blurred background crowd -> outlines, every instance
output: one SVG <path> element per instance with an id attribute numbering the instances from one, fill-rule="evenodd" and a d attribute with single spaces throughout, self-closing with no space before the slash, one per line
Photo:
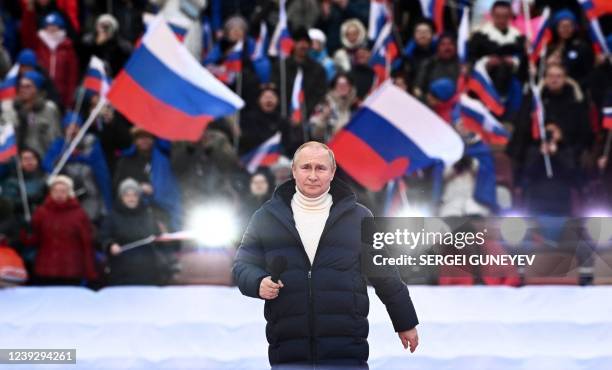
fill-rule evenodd
<path id="1" fill-rule="evenodd" d="M 276 185 L 290 178 L 292 152 L 306 140 L 328 141 L 346 125 L 370 93 L 386 78 L 419 100 L 456 128 L 468 146 L 483 139 L 464 129 L 454 113 L 463 79 L 481 61 L 505 108 L 496 117 L 510 134 L 507 144 L 491 144 L 496 201 L 488 204 L 478 197 L 479 171 L 484 164 L 477 154 L 465 156 L 453 166 L 445 169 L 438 192 L 432 171 L 424 168 L 402 178 L 401 200 L 409 215 L 484 216 L 521 212 L 526 215 L 582 216 L 592 209 L 609 209 L 612 205 L 612 171 L 609 167 L 609 135 L 603 124 L 605 107 L 612 106 L 612 56 L 604 51 L 612 49 L 612 13 L 598 16 L 603 38 L 598 41 L 590 31 L 590 20 L 578 0 L 474 1 L 446 0 L 439 17 L 430 16 L 419 0 L 390 1 L 396 57 L 382 76 L 373 64 L 370 12 L 370 0 L 288 0 L 286 10 L 293 47 L 285 60 L 268 53 L 269 40 L 279 18 L 279 2 L 271 0 L 0 0 L 0 78 L 7 80 L 12 66 L 19 65 L 14 98 L 1 100 L 0 125 L 14 125 L 19 158 L 0 165 L 0 240 L 5 259 L 23 259 L 32 284 L 164 284 L 177 273 L 176 255 L 185 244 L 171 240 L 154 249 L 152 236 L 184 230 L 190 225 L 218 225 L 230 219 L 235 234 L 225 245 L 235 246 L 252 213 L 269 198 Z M 110 79 L 118 75 L 141 39 L 149 16 L 161 13 L 171 25 L 177 19 L 177 36 L 200 63 L 243 98 L 246 104 L 239 114 L 213 121 L 198 142 L 168 142 L 136 126 L 106 103 L 58 176 L 48 177 L 100 97 L 84 88 L 82 82 L 92 55 L 102 59 Z M 387 190 L 372 193 L 338 168 L 338 176 L 351 184 L 359 199 L 377 215 L 389 215 L 395 197 Z M 243 158 L 279 132 L 281 136 L 280 158 L 257 169 L 248 168 Z M 532 133 L 533 92 L 529 87 L 530 80 L 537 85 L 543 107 L 546 138 L 544 142 Z M 550 14 L 546 28 L 550 31 L 543 53 L 537 54 L 528 47 L 546 8 Z M 297 73 L 302 73 L 304 114 L 298 119 L 287 113 Z M 471 8 L 466 58 L 460 57 L 458 31 L 463 9 Z M 232 74 L 228 63 L 240 42 L 240 75 Z M 549 155 L 554 176 L 549 178 L 543 168 L 544 154 Z"/>

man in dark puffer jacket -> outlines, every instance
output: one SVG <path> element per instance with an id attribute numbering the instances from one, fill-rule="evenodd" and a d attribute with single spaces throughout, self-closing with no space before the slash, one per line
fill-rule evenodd
<path id="1" fill-rule="evenodd" d="M 287 181 L 276 189 L 272 198 L 254 214 L 245 233 L 233 267 L 234 278 L 242 293 L 247 296 L 265 299 L 264 315 L 267 321 L 266 334 L 269 345 L 269 361 L 273 368 L 337 368 L 366 369 L 369 351 L 367 341 L 369 304 L 365 274 L 369 279 L 385 306 L 404 347 L 414 351 L 418 343 L 416 327 L 418 320 L 407 288 L 394 268 L 378 268 L 374 272 L 371 256 L 362 256 L 361 223 L 363 218 L 373 216 L 369 210 L 356 202 L 356 196 L 345 183 L 333 178 L 336 166 L 332 151 L 325 144 L 310 142 L 303 145 L 296 151 L 292 168 L 294 180 Z M 287 265 L 277 284 L 271 280 L 270 265 L 277 255 L 287 258 Z"/>

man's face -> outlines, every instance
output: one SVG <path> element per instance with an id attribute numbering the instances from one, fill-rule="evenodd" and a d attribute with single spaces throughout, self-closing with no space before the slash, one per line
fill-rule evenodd
<path id="1" fill-rule="evenodd" d="M 326 149 L 316 146 L 308 146 L 299 151 L 294 159 L 292 173 L 298 188 L 306 197 L 314 198 L 319 196 L 328 190 L 335 173 L 335 168 L 333 168 L 330 156 Z"/>
<path id="2" fill-rule="evenodd" d="M 310 48 L 310 42 L 307 40 L 303 39 L 295 42 L 294 47 L 294 53 L 296 57 L 302 58 L 306 56 Z"/>
<path id="3" fill-rule="evenodd" d="M 558 92 L 562 90 L 566 82 L 566 77 L 565 73 L 561 68 L 552 66 L 548 69 L 545 76 L 545 84 L 546 88 L 553 92 Z"/>
<path id="4" fill-rule="evenodd" d="M 443 60 L 448 60 L 454 58 L 456 55 L 456 46 L 452 40 L 453 39 L 447 38 L 442 38 L 439 43 L 438 46 L 438 57 Z"/>
<path id="5" fill-rule="evenodd" d="M 24 101 L 32 101 L 36 98 L 37 89 L 33 82 L 30 79 L 22 78 L 19 83 L 18 88 L 18 96 L 19 100 Z"/>
<path id="6" fill-rule="evenodd" d="M 370 51 L 366 48 L 359 48 L 356 53 L 355 56 L 355 64 L 358 65 L 368 65 L 371 55 Z"/>
<path id="7" fill-rule="evenodd" d="M 415 28 L 414 35 L 415 43 L 420 46 L 427 47 L 431 43 L 433 38 L 433 34 L 431 29 L 428 25 L 424 24 L 420 24 Z"/>
<path id="8" fill-rule="evenodd" d="M 243 39 L 244 37 L 244 30 L 240 27 L 232 27 L 228 30 L 228 34 L 227 36 L 228 40 L 232 41 L 233 42 L 237 42 Z"/>
<path id="9" fill-rule="evenodd" d="M 259 100 L 259 105 L 262 111 L 266 113 L 273 112 L 277 108 L 278 102 L 278 96 L 272 90 L 266 90 L 261 93 Z"/>
<path id="10" fill-rule="evenodd" d="M 34 172 L 38 167 L 38 162 L 37 158 L 34 154 L 34 153 L 28 151 L 24 151 L 21 155 L 21 166 L 24 172 L 29 173 Z"/>
<path id="11" fill-rule="evenodd" d="M 492 10 L 491 15 L 493 24 L 497 29 L 501 30 L 505 30 L 509 27 L 512 16 L 512 12 L 510 7 L 501 6 L 497 6 Z"/>

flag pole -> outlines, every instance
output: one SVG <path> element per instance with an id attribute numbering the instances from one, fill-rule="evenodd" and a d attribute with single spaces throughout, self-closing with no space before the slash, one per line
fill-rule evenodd
<path id="1" fill-rule="evenodd" d="M 69 158 L 71 154 L 82 139 L 85 135 L 87 131 L 94 121 L 100 112 L 106 102 L 106 98 L 101 97 L 98 103 L 94 108 L 90 114 L 87 120 L 79 131 L 75 137 L 71 142 L 67 150 L 65 151 L 53 170 L 50 175 L 50 177 L 57 176 L 63 168 Z"/>
<path id="2" fill-rule="evenodd" d="M 531 21 L 531 17 L 529 7 L 527 0 L 521 0 L 525 17 L 526 33 L 529 41 L 528 45 L 532 44 Z M 543 107 L 542 105 L 539 113 L 538 111 L 538 126 L 540 133 L 540 138 L 543 143 L 547 143 L 546 137 L 546 133 L 544 125 L 544 116 Z M 553 177 L 553 173 L 552 168 L 550 155 L 547 150 L 543 153 L 546 174 L 549 179 Z M 539 94 L 535 86 L 535 66 L 531 65 L 529 69 L 529 83 L 533 94 Z M 528 54 L 533 52 L 530 46 L 528 48 Z"/>
<path id="3" fill-rule="evenodd" d="M 19 152 L 15 158 L 15 159 L 19 188 L 21 200 L 24 212 L 24 218 L 28 224 L 31 220 L 31 214 L 28 201 L 27 196 L 23 171 L 21 164 Z"/>
<path id="4" fill-rule="evenodd" d="M 237 153 L 238 151 L 240 138 L 241 134 L 240 125 L 241 110 L 237 109 L 235 114 L 234 131 L 235 135 L 234 142 L 234 147 Z M 243 74 L 241 69 L 237 76 L 236 87 L 236 91 L 238 96 L 242 97 Z"/>
<path id="5" fill-rule="evenodd" d="M 286 58 L 281 54 L 279 55 L 280 69 L 280 77 L 281 109 L 281 115 L 283 118 L 287 118 L 287 106 L 286 71 Z"/>

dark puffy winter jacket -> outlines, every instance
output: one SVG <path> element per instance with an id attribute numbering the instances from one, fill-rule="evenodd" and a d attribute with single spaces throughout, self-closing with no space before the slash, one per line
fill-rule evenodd
<path id="1" fill-rule="evenodd" d="M 418 320 L 408 290 L 395 268 L 371 270 L 371 258 L 362 257 L 361 224 L 363 218 L 373 216 L 369 210 L 356 202 L 356 196 L 344 182 L 334 178 L 330 191 L 333 201 L 312 265 L 306 253 L 296 228 L 290 204 L 295 190 L 295 180 L 287 181 L 276 189 L 271 200 L 267 201 L 253 216 L 242 240 L 233 268 L 234 278 L 242 294 L 259 299 L 259 288 L 261 280 L 270 274 L 269 269 L 272 260 L 277 256 L 286 256 L 288 263 L 280 278 L 284 285 L 277 298 L 265 302 L 264 316 L 267 321 L 266 334 L 269 345 L 269 362 L 274 367 L 287 365 L 348 366 L 352 368 L 366 368 L 369 351 L 367 341 L 369 304 L 365 274 L 376 289 L 376 293 L 386 306 L 395 330 L 402 331 L 416 327 Z"/>

